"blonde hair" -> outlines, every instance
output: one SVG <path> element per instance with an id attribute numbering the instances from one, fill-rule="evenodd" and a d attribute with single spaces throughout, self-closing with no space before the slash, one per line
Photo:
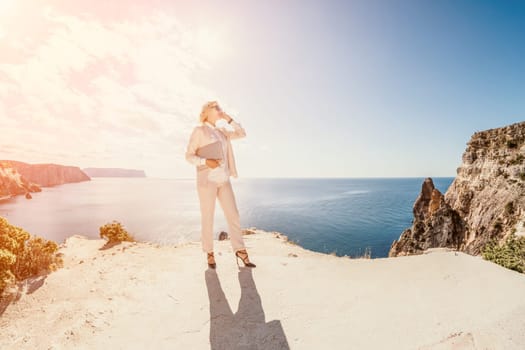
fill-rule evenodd
<path id="1" fill-rule="evenodd" d="M 208 115 L 208 111 L 216 106 L 218 106 L 218 102 L 216 101 L 209 101 L 203 105 L 200 115 L 200 119 L 199 119 L 201 123 L 205 123 L 204 122 Z"/>

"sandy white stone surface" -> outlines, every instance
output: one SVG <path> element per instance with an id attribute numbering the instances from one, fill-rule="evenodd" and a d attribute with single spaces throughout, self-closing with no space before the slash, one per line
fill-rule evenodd
<path id="1" fill-rule="evenodd" d="M 101 251 L 104 241 L 72 236 L 63 245 L 64 267 L 30 284 L 17 300 L 10 303 L 0 316 L 0 349 L 525 349 L 525 276 L 474 256 L 443 249 L 433 249 L 422 255 L 379 259 L 353 259 L 309 251 L 287 241 L 285 236 L 257 229 L 255 234 L 244 236 L 247 249 L 256 268 L 238 267 L 229 240 L 214 241 L 217 270 L 209 269 L 199 241 L 177 246 L 164 246 L 143 242 L 121 244 Z"/>

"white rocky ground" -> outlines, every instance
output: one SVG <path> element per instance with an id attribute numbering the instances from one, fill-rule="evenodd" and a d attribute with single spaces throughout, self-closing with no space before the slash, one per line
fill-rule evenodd
<path id="1" fill-rule="evenodd" d="M 8 306 L 0 317 L 0 349 L 312 349 L 525 349 L 525 276 L 474 256 L 442 249 L 432 250 L 423 255 L 378 259 L 352 259 L 309 251 L 288 242 L 281 234 L 256 230 L 255 234 L 244 236 L 250 257 L 256 268 L 238 268 L 228 240 L 215 242 L 217 270 L 208 269 L 199 241 L 179 246 L 159 246 L 149 243 L 123 243 L 106 250 L 99 250 L 105 241 L 73 236 L 61 248 L 65 262 L 64 267 L 43 279 L 34 281 L 28 290 Z"/>

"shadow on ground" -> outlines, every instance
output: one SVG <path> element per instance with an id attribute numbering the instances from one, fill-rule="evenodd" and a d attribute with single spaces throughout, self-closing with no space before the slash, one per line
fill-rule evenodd
<path id="1" fill-rule="evenodd" d="M 4 313 L 10 304 L 16 302 L 21 298 L 23 294 L 31 294 L 43 285 L 47 277 L 48 276 L 44 274 L 33 277 L 27 279 L 23 281 L 17 283 L 12 292 L 6 293 L 2 296 L 0 296 L 0 316 Z"/>
<path id="2" fill-rule="evenodd" d="M 223 292 L 217 273 L 214 269 L 206 269 L 205 278 L 210 304 L 210 343 L 213 350 L 233 349 L 237 350 L 244 349 L 290 349 L 280 321 L 276 319 L 266 323 L 261 300 L 254 282 L 251 268 L 241 268 L 238 274 L 239 281 L 241 288 L 241 295 L 237 311 L 233 313 Z"/>

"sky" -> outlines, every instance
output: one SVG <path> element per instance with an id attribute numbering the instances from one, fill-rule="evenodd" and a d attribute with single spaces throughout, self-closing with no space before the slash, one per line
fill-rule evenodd
<path id="1" fill-rule="evenodd" d="M 54 163 L 85 167 L 115 167 L 145 170 L 147 177 L 172 178 L 194 178 L 196 169 L 184 157 L 191 130 L 198 125 L 199 112 L 206 101 L 217 100 L 224 110 L 245 128 L 246 137 L 232 141 L 239 178 L 264 177 L 424 177 L 455 176 L 468 140 L 474 132 L 525 121 L 525 1 L 408 0 L 326 1 L 295 0 L 241 1 L 200 1 L 0 0 L 0 158 L 36 163 Z"/>

